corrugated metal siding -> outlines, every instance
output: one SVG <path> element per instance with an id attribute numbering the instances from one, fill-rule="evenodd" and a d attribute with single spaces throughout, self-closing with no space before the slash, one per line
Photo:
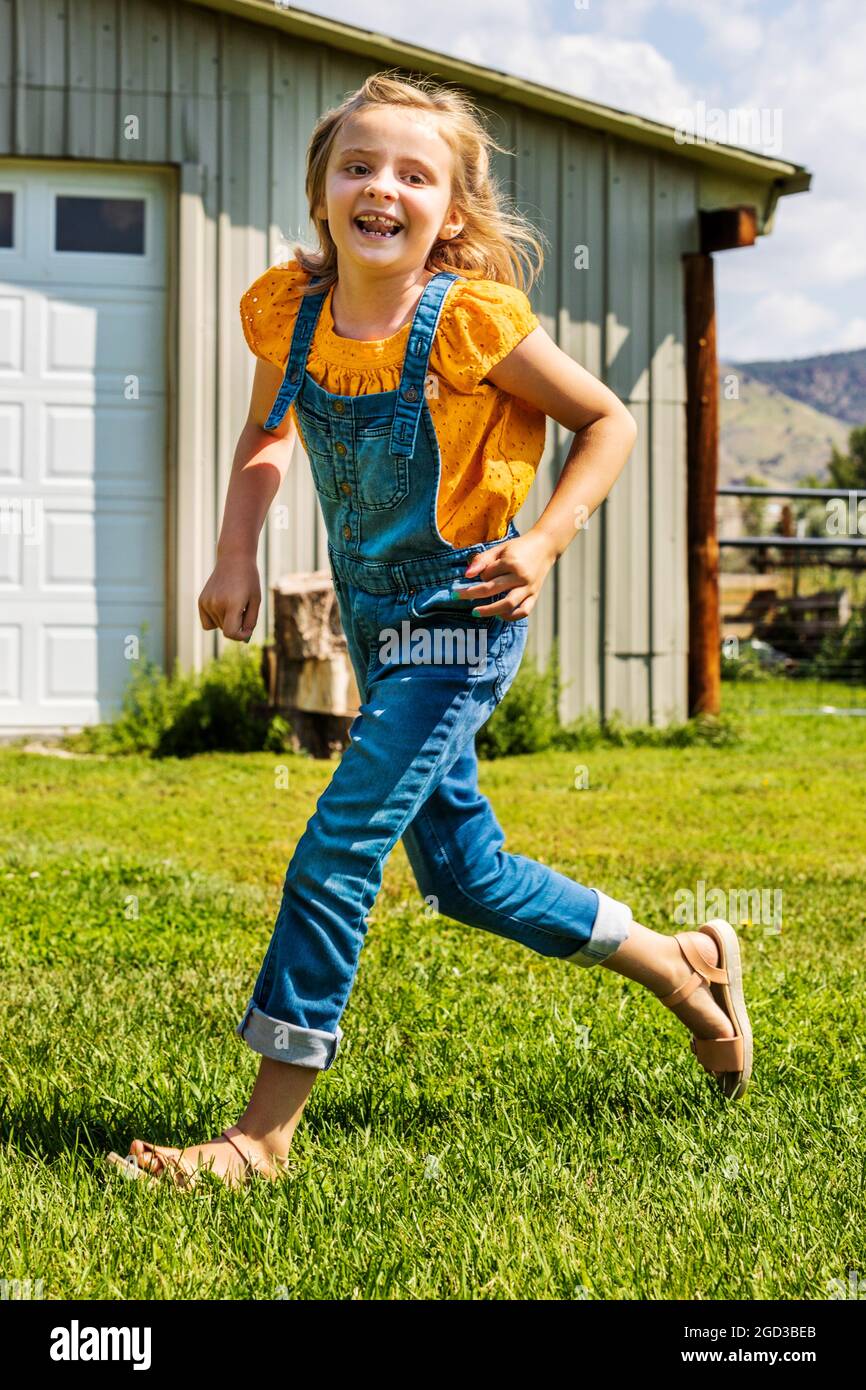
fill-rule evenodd
<path id="1" fill-rule="evenodd" d="M 305 144 L 319 112 L 358 85 L 376 65 L 195 6 L 146 0 L 0 0 L 0 154 L 179 166 L 175 493 L 171 523 L 176 561 L 170 579 L 177 616 L 177 656 L 195 666 L 217 651 L 224 638 L 201 630 L 195 600 L 210 570 L 234 448 L 245 416 L 254 365 L 238 325 L 238 298 L 253 278 L 310 232 L 303 189 Z M 544 666 L 554 636 L 559 638 L 564 688 L 560 713 L 568 719 L 589 708 L 662 723 L 686 715 L 685 393 L 681 254 L 697 248 L 697 178 L 693 165 L 482 96 L 479 105 L 495 117 L 494 135 L 516 155 L 495 157 L 502 179 L 550 240 L 545 275 L 531 296 L 541 322 L 567 353 L 603 379 L 630 405 L 641 431 L 632 458 L 603 506 L 560 559 L 534 610 L 529 651 Z M 260 559 L 266 591 L 257 637 L 270 631 L 270 585 L 287 570 L 327 567 L 326 537 L 301 448 L 263 531 Z M 547 447 L 535 484 L 516 521 L 523 532 L 547 504 L 569 445 L 569 433 L 550 420 Z M 574 268 L 575 246 L 589 247 L 589 270 Z M 138 116 L 139 139 L 126 139 L 124 121 Z"/>

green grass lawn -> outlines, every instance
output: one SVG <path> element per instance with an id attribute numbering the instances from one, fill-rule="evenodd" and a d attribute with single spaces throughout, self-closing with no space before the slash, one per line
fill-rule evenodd
<path id="1" fill-rule="evenodd" d="M 739 926 L 756 1051 L 751 1089 L 742 1103 L 727 1104 L 689 1050 L 686 1028 L 639 986 L 601 968 L 582 970 L 425 912 L 401 844 L 390 857 L 349 1003 L 338 1062 L 317 1081 L 295 1137 L 292 1181 L 234 1192 L 214 1186 L 191 1193 L 126 1181 L 102 1160 L 137 1135 L 177 1146 L 213 1136 L 239 1116 L 257 1071 L 257 1056 L 234 1034 L 272 930 L 288 860 L 334 765 L 276 754 L 209 755 L 189 760 L 62 760 L 0 748 L 3 1029 L 0 1277 L 32 1281 L 47 1299 L 509 1298 L 532 1299 L 820 1299 L 853 1268 L 866 1280 L 864 1239 L 866 719 L 785 715 L 785 709 L 817 703 L 866 707 L 866 690 L 773 683 L 723 686 L 725 708 L 742 722 L 740 745 L 681 749 L 608 747 L 481 762 L 481 780 L 514 852 L 531 855 L 630 904 L 638 922 L 672 933 L 678 892 L 713 888 L 783 892 L 782 932 L 757 921 Z M 577 765 L 586 764 L 589 787 L 575 790 Z M 288 788 L 275 785 L 278 765 L 289 766 Z"/>

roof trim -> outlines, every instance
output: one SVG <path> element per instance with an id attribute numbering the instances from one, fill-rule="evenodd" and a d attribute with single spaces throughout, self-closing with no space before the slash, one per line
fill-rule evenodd
<path id="1" fill-rule="evenodd" d="M 185 0 L 189 3 L 281 30 L 300 39 L 371 57 L 390 65 L 431 73 L 487 94 L 689 160 L 718 170 L 774 185 L 775 197 L 808 190 L 812 175 L 805 167 L 734 146 L 707 142 L 689 135 L 679 142 L 674 127 L 533 83 L 529 80 L 400 41 L 386 35 L 283 6 L 275 0 Z"/>

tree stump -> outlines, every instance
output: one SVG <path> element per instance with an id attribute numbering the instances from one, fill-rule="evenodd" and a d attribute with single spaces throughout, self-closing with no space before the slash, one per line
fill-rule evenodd
<path id="1" fill-rule="evenodd" d="M 359 709 L 360 697 L 340 620 L 339 608 L 329 569 L 283 576 L 274 586 L 274 656 L 270 692 L 273 706 L 291 722 L 294 732 L 294 746 L 318 757 L 329 757 L 344 750 L 348 743 L 348 730 Z"/>

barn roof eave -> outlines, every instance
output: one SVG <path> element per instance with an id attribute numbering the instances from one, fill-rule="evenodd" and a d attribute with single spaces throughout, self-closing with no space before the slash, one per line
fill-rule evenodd
<path id="1" fill-rule="evenodd" d="M 733 145 L 708 141 L 664 124 L 531 82 L 522 78 L 325 17 L 286 7 L 274 0 L 186 0 L 191 3 L 276 29 L 302 40 L 369 57 L 390 66 L 430 73 L 486 94 L 688 160 L 700 166 L 700 207 L 712 208 L 746 202 L 751 196 L 758 210 L 759 234 L 770 232 L 778 197 L 809 190 L 812 172 L 800 165 Z"/>

